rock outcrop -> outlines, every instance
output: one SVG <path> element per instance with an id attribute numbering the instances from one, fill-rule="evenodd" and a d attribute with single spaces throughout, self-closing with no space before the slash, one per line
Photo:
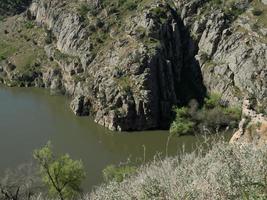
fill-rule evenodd
<path id="1" fill-rule="evenodd" d="M 252 143 L 259 146 L 262 145 L 267 144 L 267 117 L 262 114 L 258 114 L 254 109 L 252 103 L 247 99 L 245 99 L 243 105 L 243 114 L 242 119 L 239 125 L 239 130 L 235 133 L 231 139 L 230 143 L 242 143 L 240 144 L 248 143 Z"/>
<path id="2" fill-rule="evenodd" d="M 52 0 L 48 1 L 41 1 L 32 4 L 29 10 L 36 22 L 51 31 L 54 37 L 54 42 L 45 47 L 46 51 L 50 58 L 56 61 L 60 67 L 61 85 L 66 93 L 74 97 L 72 108 L 77 115 L 83 115 L 88 113 L 88 108 L 84 112 L 80 96 L 88 100 L 87 104 L 91 106 L 89 110 L 95 117 L 96 122 L 113 130 L 138 130 L 162 128 L 167 128 L 171 118 L 171 110 L 173 105 L 183 105 L 193 98 L 201 101 L 205 95 L 205 89 L 203 85 L 200 69 L 194 57 L 197 49 L 186 30 L 186 28 L 175 11 L 167 5 L 159 3 L 153 3 L 147 8 L 141 7 L 139 11 L 122 19 L 123 27 L 120 33 L 114 33 L 113 29 L 107 30 L 108 38 L 96 52 L 93 41 L 94 33 L 89 32 L 90 21 L 85 22 L 77 12 L 68 10 L 65 2 Z M 43 79 L 47 86 L 52 87 L 51 77 Z M 105 18 L 99 14 L 103 21 L 102 25 L 98 21 L 100 27 L 105 26 Z"/>
<path id="3" fill-rule="evenodd" d="M 191 34 L 195 39 L 198 44 L 199 50 L 196 57 L 199 61 L 205 84 L 207 88 L 208 92 L 215 92 L 221 94 L 223 98 L 231 104 L 235 104 L 241 105 L 245 95 L 253 96 L 261 102 L 267 102 L 267 37 L 261 32 L 267 25 L 263 23 L 261 24 L 258 22 L 263 19 L 264 15 L 257 17 L 252 14 L 253 10 L 262 9 L 262 13 L 267 12 L 267 6 L 261 5 L 254 5 L 245 0 L 236 1 L 236 4 L 231 4 L 228 9 L 226 5 L 220 5 L 216 6 L 205 0 L 196 0 L 192 1 L 184 0 L 182 1 L 178 0 L 176 5 L 181 11 L 182 20 L 190 30 Z"/>
<path id="4" fill-rule="evenodd" d="M 182 106 L 187 104 L 191 99 L 196 99 L 201 104 L 206 93 L 222 93 L 223 100 L 231 105 L 241 105 L 245 95 L 254 96 L 261 104 L 265 105 L 267 101 L 267 40 L 264 17 L 267 12 L 267 7 L 262 3 L 253 5 L 246 0 L 239 0 L 230 5 L 217 4 L 221 1 L 197 0 L 182 0 L 164 1 L 158 0 L 142 1 L 138 4 L 119 4 L 109 1 L 102 2 L 61 0 L 35 0 L 24 16 L 39 29 L 43 30 L 41 41 L 31 40 L 35 48 L 47 56 L 34 62 L 26 74 L 21 72 L 11 58 L 0 62 L 0 81 L 10 85 L 17 84 L 23 86 L 39 86 L 49 88 L 53 94 L 60 92 L 73 97 L 71 108 L 76 115 L 92 115 L 96 122 L 112 130 L 138 130 L 168 128 L 172 115 L 171 109 L 175 105 Z M 261 17 L 253 15 L 253 6 L 260 6 L 264 13 Z M 7 30 L 2 34 L 10 35 L 12 31 Z"/>

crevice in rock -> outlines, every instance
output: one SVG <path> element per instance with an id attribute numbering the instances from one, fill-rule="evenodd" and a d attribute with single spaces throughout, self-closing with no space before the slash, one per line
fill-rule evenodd
<path id="1" fill-rule="evenodd" d="M 174 10 L 172 10 L 173 22 L 168 21 L 164 27 L 160 30 L 161 34 L 161 44 L 162 48 L 159 50 L 156 61 L 157 65 L 158 99 L 159 114 L 158 121 L 159 127 L 164 129 L 168 128 L 172 119 L 172 110 L 173 106 L 186 106 L 193 99 L 197 100 L 200 105 L 202 104 L 206 95 L 206 87 L 204 86 L 203 79 L 199 63 L 198 62 L 195 57 L 198 52 L 198 46 L 192 38 L 187 28 L 182 21 L 180 17 Z M 175 24 L 172 28 L 176 29 L 171 32 L 171 25 Z M 170 29 L 164 33 L 168 28 Z"/>

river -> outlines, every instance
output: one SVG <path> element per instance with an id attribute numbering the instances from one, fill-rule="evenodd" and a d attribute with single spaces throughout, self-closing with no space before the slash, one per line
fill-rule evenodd
<path id="1" fill-rule="evenodd" d="M 108 165 L 124 162 L 129 158 L 134 161 L 138 158 L 143 159 L 149 160 L 153 158 L 155 154 L 160 153 L 165 154 L 168 131 L 153 131 L 124 133 L 112 132 L 96 124 L 88 117 L 77 117 L 69 110 L 69 100 L 63 96 L 51 96 L 48 91 L 43 89 L 31 88 L 8 88 L 0 85 L 0 173 L 9 168 L 13 169 L 20 164 L 32 161 L 32 153 L 34 149 L 39 148 L 47 143 L 47 141 L 51 141 L 54 147 L 55 153 L 68 153 L 73 158 L 82 160 L 86 169 L 87 177 L 84 183 L 84 188 L 89 191 L 95 186 L 102 182 L 102 170 Z M 175 155 L 181 151 L 184 144 L 186 151 L 191 151 L 193 144 L 201 138 L 187 135 L 183 137 L 173 137 L 169 146 L 169 155 Z"/>

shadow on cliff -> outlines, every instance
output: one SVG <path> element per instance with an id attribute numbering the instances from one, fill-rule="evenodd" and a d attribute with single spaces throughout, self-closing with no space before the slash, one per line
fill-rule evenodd
<path id="1" fill-rule="evenodd" d="M 27 10 L 27 9 L 30 5 L 32 1 L 33 0 L 1 0 L 0 3 L 0 16 L 10 16 L 23 13 L 23 12 Z"/>
<path id="2" fill-rule="evenodd" d="M 174 42 L 179 42 L 179 48 L 175 47 L 176 49 L 176 54 L 180 54 L 179 59 L 174 61 L 173 73 L 176 77 L 173 78 L 174 84 L 174 88 L 176 97 L 176 101 L 171 101 L 171 109 L 175 106 L 181 107 L 186 106 L 193 100 L 197 101 L 200 107 L 203 105 L 205 97 L 207 96 L 207 90 L 204 84 L 201 70 L 200 65 L 198 61 L 195 57 L 197 54 L 199 49 L 197 44 L 191 36 L 187 26 L 183 22 L 179 15 L 178 15 L 176 11 L 171 8 L 172 13 L 173 17 L 177 26 L 179 30 L 179 40 L 175 39 L 174 38 Z M 175 117 L 175 113 L 169 109 L 170 114 L 166 113 L 166 109 L 161 109 L 161 112 L 159 122 L 162 126 L 163 129 L 168 129 L 171 123 Z M 169 42 L 165 40 L 161 41 L 164 43 Z M 174 71 L 179 69 L 179 73 Z M 163 76 L 159 74 L 158 76 Z M 162 101 L 162 99 L 159 100 Z"/>
<path id="3" fill-rule="evenodd" d="M 178 95 L 179 93 L 180 97 L 180 105 L 178 106 L 186 106 L 193 99 L 197 100 L 197 101 L 201 107 L 204 103 L 204 99 L 207 95 L 207 91 L 206 86 L 205 86 L 203 81 L 203 77 L 200 65 L 198 61 L 195 57 L 197 55 L 199 48 L 198 50 L 198 45 L 196 43 L 192 38 L 186 26 L 185 27 L 183 23 L 179 18 L 180 25 L 182 28 L 181 35 L 182 33 L 182 38 L 184 38 L 183 43 L 183 65 L 181 71 L 181 79 L 176 89 Z"/>

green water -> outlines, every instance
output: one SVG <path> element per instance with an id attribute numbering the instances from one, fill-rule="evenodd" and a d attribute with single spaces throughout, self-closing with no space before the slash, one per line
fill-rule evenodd
<path id="1" fill-rule="evenodd" d="M 155 154 L 160 153 L 165 154 L 166 144 L 168 133 L 167 131 L 152 131 L 124 133 L 111 132 L 104 128 L 97 125 L 88 117 L 77 117 L 69 110 L 69 103 L 66 97 L 60 96 L 52 96 L 46 91 L 42 89 L 30 88 L 7 88 L 0 85 L 0 174 L 7 168 L 14 168 L 20 164 L 32 161 L 32 154 L 33 150 L 42 146 L 50 139 L 57 153 L 69 153 L 74 159 L 81 159 L 84 163 L 87 174 L 87 178 L 84 183 L 85 190 L 91 190 L 93 186 L 100 184 L 102 181 L 102 170 L 108 165 L 123 162 L 130 158 L 134 160 L 138 158 L 144 158 L 144 153 L 146 161 L 152 159 Z M 201 138 L 190 136 L 185 137 L 176 137 L 171 140 L 169 147 L 169 154 L 174 155 L 178 153 L 182 150 L 184 144 L 186 151 L 190 151 L 194 143 Z"/>

